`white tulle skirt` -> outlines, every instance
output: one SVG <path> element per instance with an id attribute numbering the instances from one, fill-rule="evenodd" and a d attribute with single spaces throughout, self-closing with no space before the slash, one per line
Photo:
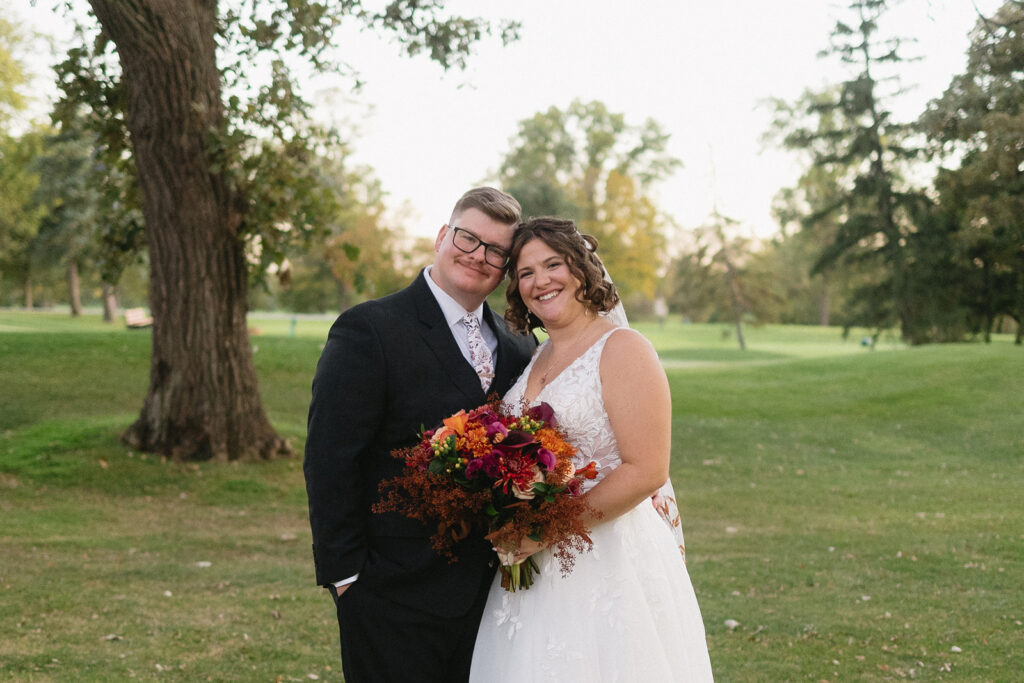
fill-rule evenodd
<path id="1" fill-rule="evenodd" d="M 632 511 L 592 529 L 593 550 L 578 557 L 572 574 L 562 577 L 557 560 L 545 551 L 537 556 L 541 572 L 530 589 L 510 594 L 502 589 L 497 576 L 488 597 L 473 656 L 471 683 L 486 683 L 535 681 L 603 683 L 712 681 L 712 674 L 700 610 L 675 538 L 647 500 Z"/>

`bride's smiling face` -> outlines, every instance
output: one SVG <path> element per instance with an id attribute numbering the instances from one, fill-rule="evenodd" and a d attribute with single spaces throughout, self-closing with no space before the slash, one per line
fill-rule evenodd
<path id="1" fill-rule="evenodd" d="M 565 258 L 540 239 L 534 239 L 522 246 L 515 268 L 519 294 L 528 308 L 548 327 L 569 322 L 585 311 L 585 305 L 575 297 L 581 286 L 580 281 L 574 277 Z"/>

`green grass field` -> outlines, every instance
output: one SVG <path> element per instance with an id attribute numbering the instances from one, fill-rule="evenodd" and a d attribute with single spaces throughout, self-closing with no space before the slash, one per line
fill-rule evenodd
<path id="1" fill-rule="evenodd" d="M 671 324 L 637 326 L 653 340 L 668 369 L 675 403 L 673 477 L 680 498 L 691 576 L 701 602 L 714 668 L 719 681 L 878 680 L 1016 681 L 1024 668 L 1024 505 L 1024 351 L 1002 336 L 993 343 L 906 348 L 887 338 L 872 352 L 833 329 L 774 327 L 747 330 L 748 351 L 740 352 L 730 331 L 720 326 Z M 0 681 L 264 681 L 341 680 L 333 605 L 314 582 L 300 458 L 253 465 L 181 464 L 129 451 L 116 438 L 138 411 L 147 386 L 149 333 L 60 314 L 0 313 Z M 256 357 L 265 405 L 276 426 L 301 453 L 310 381 L 329 320 L 254 317 Z"/>

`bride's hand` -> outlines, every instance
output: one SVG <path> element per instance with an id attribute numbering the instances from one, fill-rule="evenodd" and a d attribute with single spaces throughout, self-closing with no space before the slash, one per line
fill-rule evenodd
<path id="1" fill-rule="evenodd" d="M 547 545 L 541 542 L 535 541 L 525 536 L 515 549 L 505 552 L 498 548 L 494 548 L 503 562 L 510 564 L 517 564 L 521 563 L 533 555 L 545 549 Z"/>

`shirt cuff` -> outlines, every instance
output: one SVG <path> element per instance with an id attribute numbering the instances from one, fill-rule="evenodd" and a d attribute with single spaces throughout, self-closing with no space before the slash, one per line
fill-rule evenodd
<path id="1" fill-rule="evenodd" d="M 359 575 L 358 573 L 354 575 L 342 580 L 333 583 L 333 586 L 337 588 L 347 585 L 354 582 L 358 579 Z"/>

